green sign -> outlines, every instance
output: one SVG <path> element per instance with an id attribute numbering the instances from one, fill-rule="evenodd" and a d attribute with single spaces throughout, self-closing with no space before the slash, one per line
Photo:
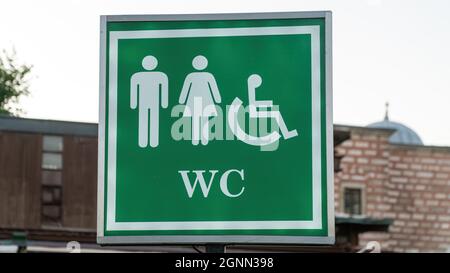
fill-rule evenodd
<path id="1" fill-rule="evenodd" d="M 99 151 L 98 242 L 102 244 L 201 243 L 295 243 L 330 244 L 334 242 L 334 228 L 331 72 L 331 12 L 313 12 L 309 13 L 291 13 L 143 16 L 101 16 L 101 57 Z"/>

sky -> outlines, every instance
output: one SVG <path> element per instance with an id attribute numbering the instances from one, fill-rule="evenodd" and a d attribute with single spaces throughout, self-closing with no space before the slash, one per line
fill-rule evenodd
<path id="1" fill-rule="evenodd" d="M 99 16 L 118 14 L 160 14 L 261 12 L 331 10 L 333 14 L 333 108 L 334 122 L 339 124 L 363 126 L 383 119 L 386 101 L 390 103 L 389 114 L 391 120 L 403 123 L 416 131 L 427 145 L 450 146 L 450 15 L 450 0 L 299 0 L 253 1 L 231 0 L 222 1 L 184 0 L 122 0 L 38 0 L 0 0 L 0 49 L 16 50 L 19 61 L 33 65 L 30 90 L 32 95 L 19 101 L 26 113 L 24 117 L 91 122 L 98 122 L 99 28 Z"/>

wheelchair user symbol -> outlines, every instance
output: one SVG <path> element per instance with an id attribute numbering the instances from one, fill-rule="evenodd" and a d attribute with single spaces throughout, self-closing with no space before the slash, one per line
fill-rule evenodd
<path id="1" fill-rule="evenodd" d="M 279 140 L 282 135 L 284 139 L 292 138 L 298 135 L 297 130 L 291 130 L 289 131 L 280 112 L 276 110 L 266 110 L 269 108 L 273 108 L 273 102 L 269 100 L 256 100 L 256 90 L 262 83 L 262 78 L 256 74 L 252 74 L 248 79 L 249 114 L 251 118 L 274 118 L 278 125 L 281 132 L 281 136 L 278 131 L 276 131 L 264 136 L 257 137 L 247 134 L 240 126 L 237 118 L 239 110 L 241 107 L 243 102 L 239 98 L 235 98 L 230 106 L 228 113 L 228 122 L 231 130 L 237 138 L 247 144 L 257 146 L 262 146 L 269 145 Z M 259 108 L 263 108 L 265 110 L 260 110 Z"/>

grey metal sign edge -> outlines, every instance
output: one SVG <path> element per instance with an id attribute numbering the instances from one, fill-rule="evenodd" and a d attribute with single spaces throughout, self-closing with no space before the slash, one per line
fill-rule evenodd
<path id="1" fill-rule="evenodd" d="M 288 12 L 242 13 L 204 14 L 137 15 L 100 15 L 100 42 L 99 97 L 98 156 L 98 181 L 97 204 L 97 244 L 179 244 L 202 243 L 211 243 L 272 244 L 334 244 L 335 240 L 334 190 L 333 125 L 332 108 L 333 104 L 332 95 L 332 11 L 313 11 L 311 12 Z M 106 73 L 106 28 L 107 22 L 137 21 L 176 21 L 199 20 L 239 20 L 262 19 L 304 19 L 307 18 L 325 18 L 325 32 L 326 46 L 325 50 L 326 90 L 326 140 L 327 152 L 326 156 L 327 168 L 327 208 L 328 236 L 324 237 L 314 236 L 238 236 L 231 235 L 217 236 L 184 236 L 180 235 L 162 236 L 104 236 L 104 187 L 105 125 Z"/>
<path id="2" fill-rule="evenodd" d="M 106 22 L 143 21 L 188 21 L 193 20 L 197 21 L 202 20 L 240 20 L 263 19 L 290 19 L 321 18 L 325 18 L 329 15 L 331 15 L 331 11 L 301 11 L 297 12 L 270 12 L 248 13 L 215 13 L 193 14 L 166 14 L 132 15 L 102 15 L 102 17 L 106 17 Z"/>
<path id="3" fill-rule="evenodd" d="M 138 245 L 147 244 L 172 245 L 183 244 L 196 244 L 219 243 L 242 244 L 309 244 L 313 245 L 330 244 L 334 244 L 334 237 L 306 236 L 271 236 L 223 235 L 218 236 L 214 235 L 203 235 L 199 236 L 185 235 L 170 235 L 166 236 L 119 236 L 97 237 L 97 243 L 103 245 L 119 245 L 134 244 Z"/>

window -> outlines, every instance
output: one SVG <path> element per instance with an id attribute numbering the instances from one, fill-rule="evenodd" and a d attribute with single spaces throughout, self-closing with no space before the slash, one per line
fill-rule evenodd
<path id="1" fill-rule="evenodd" d="M 42 157 L 42 169 L 51 170 L 62 170 L 62 160 L 63 142 L 63 138 L 59 136 L 43 136 L 43 143 L 42 147 L 43 152 Z"/>
<path id="2" fill-rule="evenodd" d="M 364 188 L 360 186 L 345 186 L 343 189 L 343 207 L 344 213 L 352 215 L 360 215 L 364 214 Z"/>
<path id="3" fill-rule="evenodd" d="M 53 153 L 43 153 L 42 158 L 42 169 L 53 170 L 58 170 L 62 169 L 62 156 L 61 154 Z"/>
<path id="4" fill-rule="evenodd" d="M 47 225 L 57 226 L 61 225 L 62 215 L 62 181 L 63 159 L 63 137 L 59 136 L 43 136 L 42 145 L 42 157 L 41 190 L 42 194 L 41 199 L 42 204 L 41 208 L 42 224 Z"/>
<path id="5" fill-rule="evenodd" d="M 49 152 L 62 152 L 63 148 L 63 138 L 59 136 L 44 136 L 43 139 L 43 150 Z"/>
<path id="6" fill-rule="evenodd" d="M 43 185 L 50 186 L 61 186 L 62 184 L 62 175 L 61 171 L 56 171 L 42 170 L 42 179 L 41 181 Z"/>

